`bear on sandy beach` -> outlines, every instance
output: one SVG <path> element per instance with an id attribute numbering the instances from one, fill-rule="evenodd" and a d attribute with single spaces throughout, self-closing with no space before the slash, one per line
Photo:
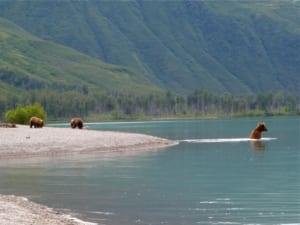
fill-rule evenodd
<path id="1" fill-rule="evenodd" d="M 80 129 L 84 128 L 83 127 L 83 120 L 80 118 L 72 118 L 70 122 L 71 129 L 72 128 L 74 128 L 78 127 Z"/>
<path id="2" fill-rule="evenodd" d="M 265 123 L 261 122 L 259 123 L 258 123 L 256 128 L 253 130 L 252 131 L 250 135 L 250 139 L 260 139 L 262 135 L 260 134 L 263 132 L 268 131 L 265 125 Z"/>
<path id="3" fill-rule="evenodd" d="M 42 128 L 44 126 L 44 122 L 41 118 L 35 117 L 31 117 L 30 120 L 29 125 L 30 123 L 30 127 L 31 129 L 34 125 L 34 128 Z"/>

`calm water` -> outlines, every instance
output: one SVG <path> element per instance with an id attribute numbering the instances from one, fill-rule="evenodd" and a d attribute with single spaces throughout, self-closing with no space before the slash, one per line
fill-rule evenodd
<path id="1" fill-rule="evenodd" d="M 125 123 L 109 123 L 89 124 L 91 129 L 128 131 L 154 135 L 181 141 L 179 145 L 164 150 L 143 152 L 108 154 L 94 157 L 59 159 L 41 159 L 20 164 L 3 163 L 0 167 L 0 193 L 23 195 L 34 201 L 74 214 L 82 219 L 106 225 L 165 224 L 175 225 L 212 224 L 300 224 L 300 117 L 278 117 L 276 118 L 249 118 L 234 119 L 170 121 Z M 247 138 L 252 128 L 261 120 L 266 122 L 269 132 L 264 133 L 264 141 L 251 143 Z"/>

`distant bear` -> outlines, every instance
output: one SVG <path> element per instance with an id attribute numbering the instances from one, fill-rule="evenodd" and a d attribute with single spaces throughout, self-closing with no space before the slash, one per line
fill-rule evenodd
<path id="1" fill-rule="evenodd" d="M 41 118 L 35 117 L 31 117 L 29 122 L 30 126 L 31 129 L 33 125 L 34 127 L 35 128 L 42 128 L 44 126 L 44 122 Z"/>
<path id="2" fill-rule="evenodd" d="M 250 135 L 250 139 L 260 139 L 262 135 L 260 134 L 263 132 L 267 131 L 267 129 L 265 125 L 265 123 L 264 123 L 260 122 L 262 123 L 258 123 L 256 128 L 253 130 L 252 131 Z"/>
<path id="3" fill-rule="evenodd" d="M 83 120 L 80 118 L 72 118 L 70 122 L 71 129 L 72 128 L 74 128 L 78 127 L 80 129 L 84 128 L 83 127 Z"/>

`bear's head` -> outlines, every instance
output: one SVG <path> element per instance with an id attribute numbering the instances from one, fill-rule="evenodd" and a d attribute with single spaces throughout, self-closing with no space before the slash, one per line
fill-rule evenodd
<path id="1" fill-rule="evenodd" d="M 268 131 L 265 125 L 265 123 L 261 122 L 259 124 L 258 122 L 256 129 L 254 129 L 261 132 Z"/>

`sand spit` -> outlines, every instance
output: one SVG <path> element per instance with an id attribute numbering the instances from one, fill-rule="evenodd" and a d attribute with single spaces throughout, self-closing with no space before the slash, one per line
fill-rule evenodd
<path id="1" fill-rule="evenodd" d="M 72 155 L 81 156 L 85 154 L 96 154 L 127 151 L 138 151 L 156 149 L 168 147 L 177 144 L 177 142 L 157 137 L 147 135 L 131 133 L 102 131 L 84 130 L 65 128 L 55 128 L 45 127 L 41 129 L 32 129 L 27 126 L 23 126 L 17 125 L 17 128 L 8 128 L 0 127 L 0 160 L 21 160 L 27 160 L 36 157 L 40 157 L 47 158 L 60 156 L 65 157 Z M 54 225 L 73 225 L 94 224 L 79 220 L 55 211 L 45 206 L 28 201 L 26 198 L 9 195 L 0 195 L 0 224 L 11 225 L 19 224 L 26 225 Z"/>
<path id="2" fill-rule="evenodd" d="M 177 144 L 177 142 L 153 136 L 133 133 L 117 132 L 73 129 L 69 128 L 57 128 L 45 127 L 40 129 L 17 125 L 17 128 L 0 128 L 0 159 L 19 158 L 17 159 L 36 157 L 48 157 L 61 156 L 73 154 L 93 154 L 123 151 L 133 151 L 146 150 L 169 147 Z"/>
<path id="3" fill-rule="evenodd" d="M 0 195 L 0 224 L 11 225 L 21 224 L 24 225 L 58 225 L 93 225 L 94 223 L 85 222 L 67 215 L 57 212 L 52 209 L 42 205 L 28 201 L 26 198 L 9 195 Z"/>

